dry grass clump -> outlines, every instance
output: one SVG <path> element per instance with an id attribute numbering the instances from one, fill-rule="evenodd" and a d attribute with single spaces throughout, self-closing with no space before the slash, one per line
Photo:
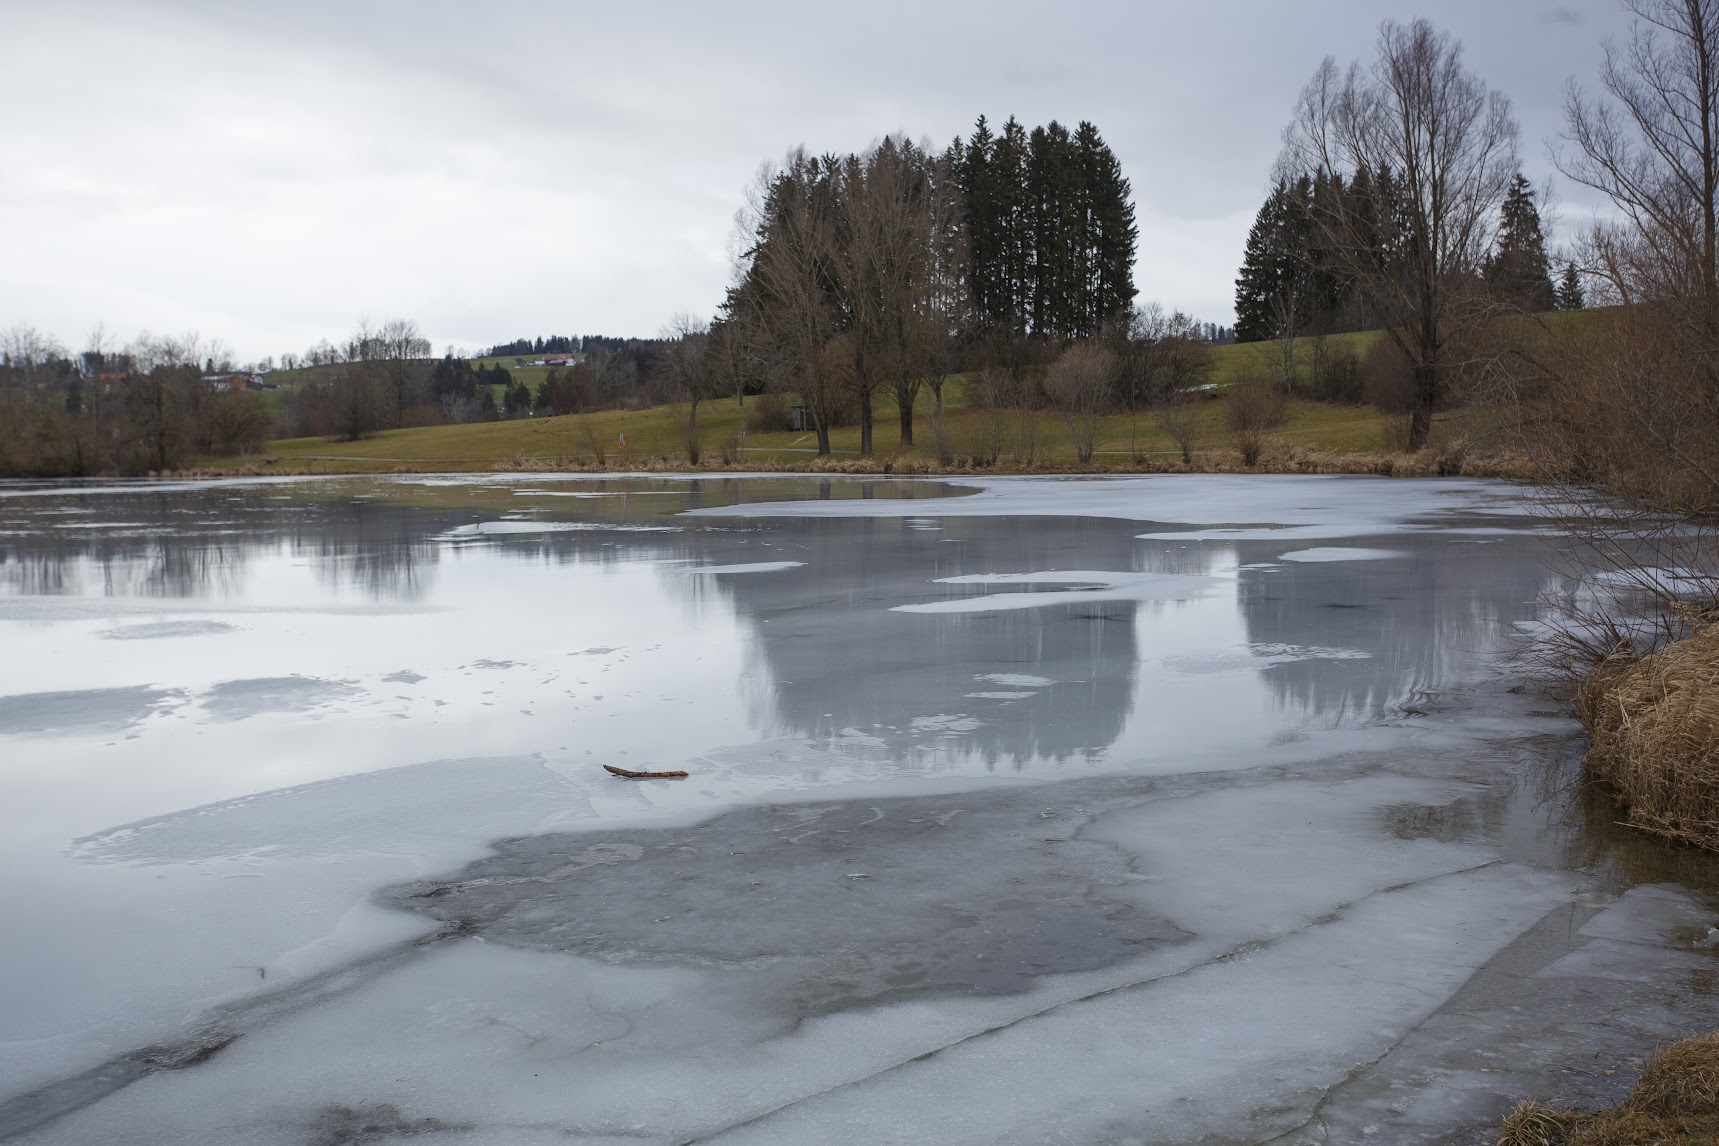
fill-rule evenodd
<path id="1" fill-rule="evenodd" d="M 1593 740 L 1584 763 L 1590 775 L 1613 788 L 1631 826 L 1719 851 L 1719 625 L 1712 625 L 1691 637 L 1666 646 L 1637 661 L 1616 660 L 1601 666 L 1590 676 L 1578 694 L 1578 711 Z"/>
<path id="2" fill-rule="evenodd" d="M 1719 1033 L 1682 1040 L 1663 1049 L 1642 1073 L 1628 1098 L 1615 1108 L 1589 1113 L 1559 1111 L 1530 1098 L 1518 1106 L 1503 1121 L 1498 1146 L 1648 1146 L 1663 1143 L 1719 1144 Z"/>

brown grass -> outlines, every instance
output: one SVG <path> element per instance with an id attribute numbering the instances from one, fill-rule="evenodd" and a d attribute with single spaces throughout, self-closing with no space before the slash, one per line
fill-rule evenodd
<path id="1" fill-rule="evenodd" d="M 1662 1143 L 1719 1144 L 1719 1033 L 1682 1040 L 1663 1049 L 1643 1072 L 1628 1098 L 1615 1108 L 1589 1113 L 1559 1111 L 1530 1098 L 1517 1107 L 1503 1121 L 1498 1146 L 1648 1146 Z"/>
<path id="2" fill-rule="evenodd" d="M 1666 646 L 1638 661 L 1618 658 L 1601 665 L 1586 681 L 1578 694 L 1578 711 L 1593 740 L 1584 762 L 1589 774 L 1615 791 L 1630 826 L 1719 851 L 1719 625 L 1712 625 L 1691 637 Z"/>
<path id="3" fill-rule="evenodd" d="M 1256 466 L 1248 466 L 1236 450 L 1197 451 L 1190 466 L 1174 456 L 1106 459 L 1082 466 L 1069 461 L 989 462 L 982 456 L 954 454 L 945 463 L 932 454 L 820 457 L 808 454 L 785 458 L 765 458 L 755 455 L 706 457 L 698 467 L 671 456 L 617 458 L 518 456 L 460 465 L 439 464 L 433 460 L 381 460 L 361 466 L 333 458 L 315 461 L 288 458 L 242 463 L 212 463 L 158 477 L 293 476 L 319 474 L 486 472 L 687 473 L 828 473 L 876 475 L 1216 473 L 1361 474 L 1402 477 L 1451 476 L 1434 449 L 1405 455 L 1386 451 L 1335 452 L 1289 444 L 1268 437 Z M 1494 455 L 1469 461 L 1460 468 L 1463 476 L 1533 480 L 1532 466 L 1509 455 Z"/>

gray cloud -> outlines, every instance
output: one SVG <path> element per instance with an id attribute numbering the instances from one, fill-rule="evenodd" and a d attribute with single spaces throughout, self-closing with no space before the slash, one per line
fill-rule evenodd
<path id="1" fill-rule="evenodd" d="M 1141 292 L 1215 320 L 1228 319 L 1234 270 L 1296 93 L 1325 53 L 1348 59 L 1369 51 L 1379 19 L 1415 16 L 1412 7 L 1347 0 L 1176 6 L 1155 4 L 881 3 L 858 8 L 754 3 L 690 4 L 227 3 L 177 0 L 150 4 L 68 4 L 0 7 L 9 64 L 0 75 L 1 326 L 28 321 L 75 343 L 100 319 L 123 331 L 196 329 L 226 338 L 247 356 L 281 352 L 348 329 L 359 316 L 414 315 L 439 343 L 469 346 L 529 332 L 652 333 L 676 310 L 712 311 L 728 279 L 727 240 L 743 187 L 759 163 L 800 142 L 815 150 L 854 150 L 895 129 L 942 143 L 982 114 L 1098 123 L 1132 177 L 1141 223 Z M 1470 64 L 1514 98 L 1523 123 L 1525 168 L 1538 182 L 1550 175 L 1541 141 L 1556 132 L 1563 81 L 1594 74 L 1601 36 L 1623 26 L 1613 0 L 1586 0 L 1554 10 L 1446 0 L 1435 17 L 1467 42 Z"/>

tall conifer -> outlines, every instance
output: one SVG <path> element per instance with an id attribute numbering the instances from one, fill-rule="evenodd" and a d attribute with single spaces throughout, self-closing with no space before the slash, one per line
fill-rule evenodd
<path id="1" fill-rule="evenodd" d="M 1524 310 L 1535 313 L 1552 309 L 1557 301 L 1532 185 L 1519 172 L 1510 184 L 1501 208 L 1500 225 L 1492 255 L 1484 265 L 1485 279 L 1501 299 Z"/>

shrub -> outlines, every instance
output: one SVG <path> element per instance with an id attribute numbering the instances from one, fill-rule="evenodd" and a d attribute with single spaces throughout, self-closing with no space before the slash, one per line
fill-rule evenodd
<path id="1" fill-rule="evenodd" d="M 1319 401 L 1345 405 L 1361 405 L 1366 401 L 1361 372 L 1361 361 L 1353 349 L 1345 345 L 1328 348 L 1320 344 L 1315 350 L 1309 387 L 1310 396 Z"/>
<path id="2" fill-rule="evenodd" d="M 1226 426 L 1236 433 L 1262 431 L 1281 427 L 1288 421 L 1288 401 L 1281 389 L 1270 383 L 1256 380 L 1242 383 L 1230 388 L 1224 414 Z"/>
<path id="3" fill-rule="evenodd" d="M 763 433 L 786 432 L 793 429 L 791 405 L 787 395 L 777 392 L 767 392 L 757 396 L 748 409 L 745 422 L 747 433 Z"/>
<path id="4" fill-rule="evenodd" d="M 1411 365 L 1406 355 L 1391 338 L 1381 336 L 1372 343 L 1359 365 L 1359 386 L 1364 400 L 1385 414 L 1408 414 L 1413 408 L 1413 381 Z"/>

